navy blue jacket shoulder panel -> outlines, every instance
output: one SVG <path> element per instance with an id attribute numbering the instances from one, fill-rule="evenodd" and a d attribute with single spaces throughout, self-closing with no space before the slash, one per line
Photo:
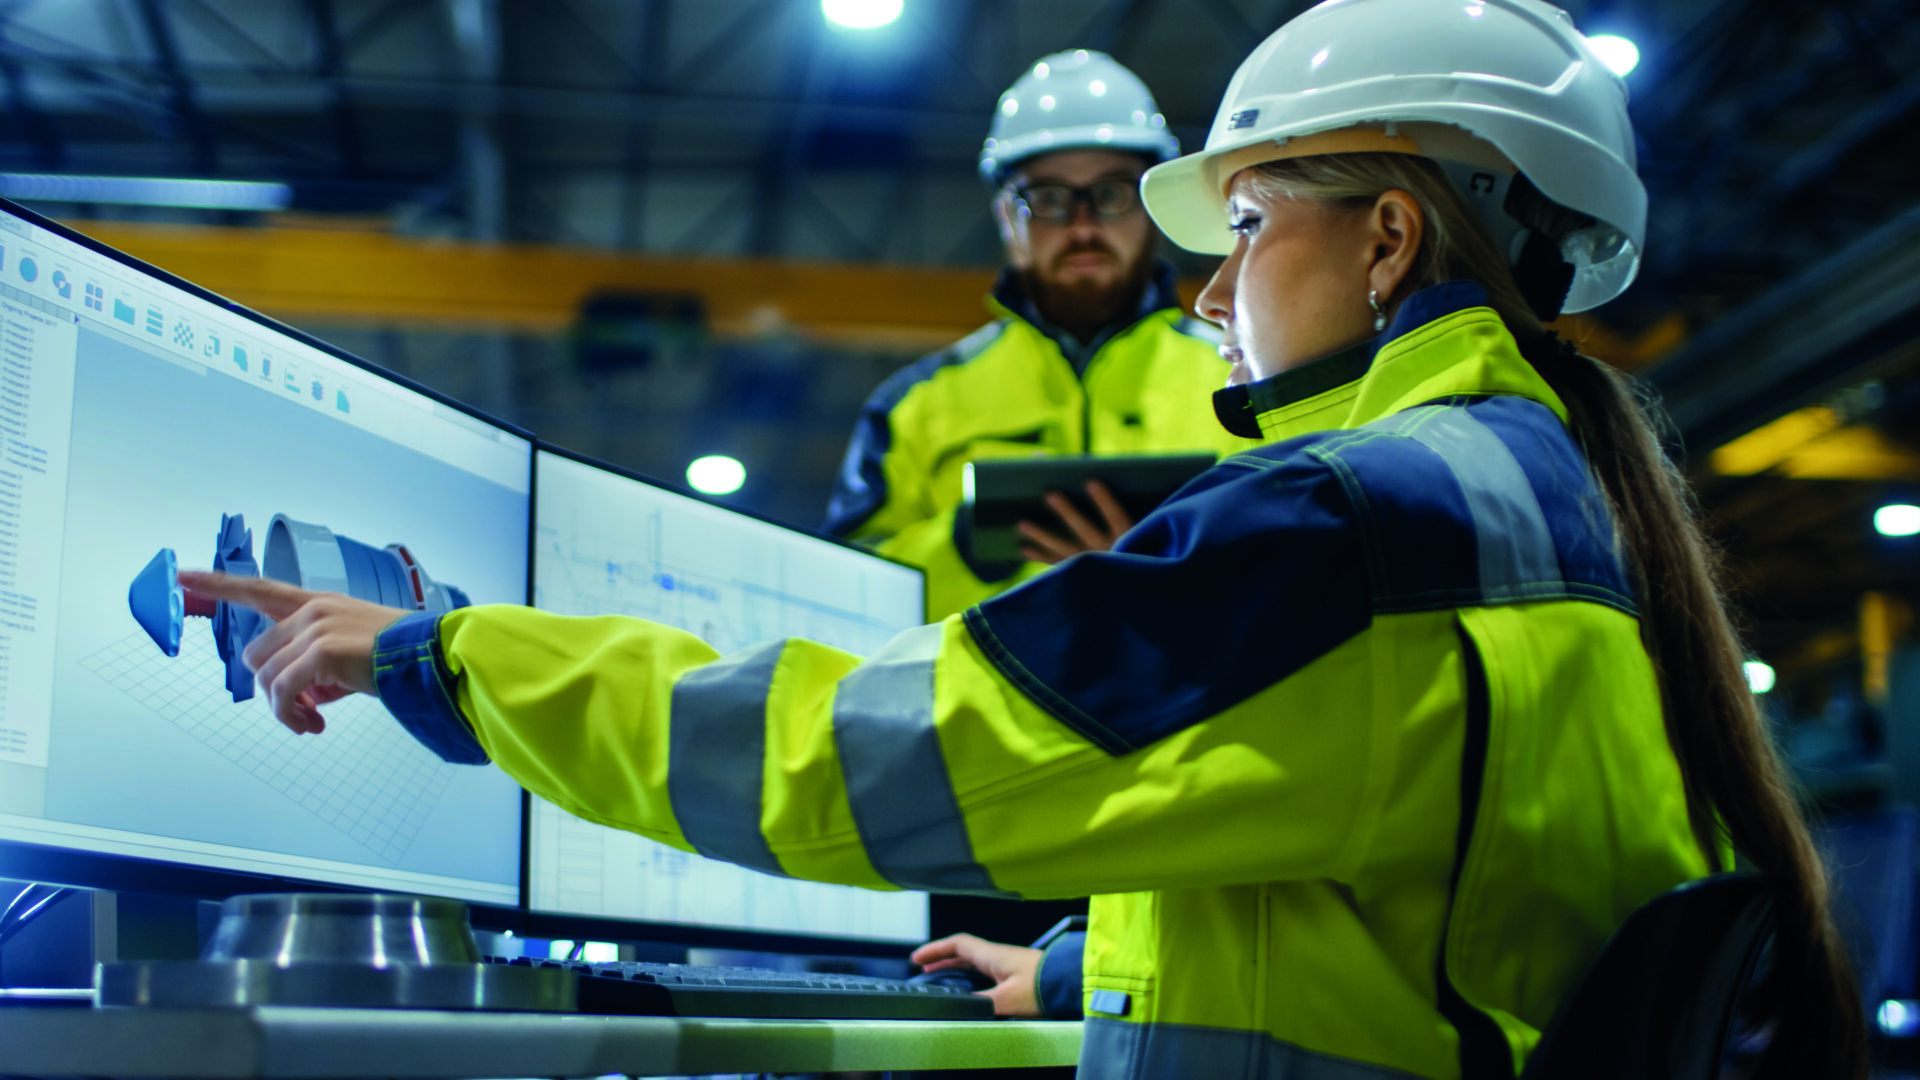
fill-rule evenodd
<path id="1" fill-rule="evenodd" d="M 1111 753 L 1133 750 L 1217 714 L 1288 676 L 1365 630 L 1377 614 L 1556 599 L 1587 599 L 1632 612 L 1631 590 L 1614 547 L 1612 525 L 1584 462 L 1551 410 L 1519 397 L 1487 397 L 1423 406 L 1358 429 L 1312 434 L 1231 457 L 1197 478 L 1140 523 L 1110 552 L 1088 553 L 966 612 L 967 625 L 997 669 L 1043 708 Z"/>

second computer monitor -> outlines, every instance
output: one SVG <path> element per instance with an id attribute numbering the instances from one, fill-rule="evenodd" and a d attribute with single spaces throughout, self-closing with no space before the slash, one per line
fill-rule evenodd
<path id="1" fill-rule="evenodd" d="M 723 654 L 788 637 L 806 638 L 869 656 L 898 632 L 925 621 L 922 572 L 842 544 L 770 523 L 615 471 L 544 449 L 536 453 L 535 604 L 545 610 L 572 615 L 627 614 L 675 626 L 700 636 Z M 927 899 L 922 893 L 872 891 L 775 877 L 680 851 L 633 834 L 584 822 L 535 797 L 530 822 L 529 898 L 532 911 L 726 930 L 899 942 L 923 941 L 928 929 Z"/>

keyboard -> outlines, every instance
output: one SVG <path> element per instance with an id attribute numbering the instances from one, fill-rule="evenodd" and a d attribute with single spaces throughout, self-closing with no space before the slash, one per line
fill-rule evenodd
<path id="1" fill-rule="evenodd" d="M 489 962 L 572 970 L 579 976 L 579 1012 L 599 1014 L 771 1018 L 987 1020 L 994 1016 L 990 999 L 953 986 L 847 974 L 781 971 L 773 969 L 628 961 L 611 962 L 489 957 Z"/>

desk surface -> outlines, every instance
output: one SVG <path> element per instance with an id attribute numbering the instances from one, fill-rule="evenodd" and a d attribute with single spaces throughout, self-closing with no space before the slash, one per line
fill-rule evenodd
<path id="1" fill-rule="evenodd" d="M 595 1077 L 611 1073 L 644 1076 L 766 1071 L 783 1072 L 907 1069 L 1008 1068 L 1074 1064 L 1082 1035 L 1080 1023 L 1003 1021 L 768 1020 L 557 1015 L 267 1007 L 227 1010 L 19 1008 L 0 1008 L 0 1074 L 145 1078 L 202 1077 L 212 1080 L 378 1077 L 412 1078 Z"/>

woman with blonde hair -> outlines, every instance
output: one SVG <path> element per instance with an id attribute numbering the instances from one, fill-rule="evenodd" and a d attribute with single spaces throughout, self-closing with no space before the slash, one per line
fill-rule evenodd
<path id="1" fill-rule="evenodd" d="M 1652 897 L 1745 857 L 1765 876 L 1778 906 L 1770 1076 L 1864 1076 L 1860 1007 L 1827 914 L 1825 879 L 1742 681 L 1741 657 L 1684 494 L 1623 379 L 1555 339 L 1541 320 L 1604 303 L 1632 280 L 1645 221 L 1624 91 L 1560 11 L 1536 0 L 1334 0 L 1297 17 L 1256 50 L 1235 75 L 1204 150 L 1153 169 L 1143 183 L 1148 209 L 1176 243 L 1227 257 L 1198 307 L 1222 327 L 1235 378 L 1217 402 L 1225 424 L 1268 441 L 1201 476 L 1108 551 L 1090 553 L 944 622 L 905 633 L 867 661 L 804 640 L 723 656 L 681 631 L 629 619 L 568 619 L 508 606 L 411 616 L 276 584 L 181 574 L 189 589 L 257 606 L 280 622 L 247 651 L 283 723 L 317 732 L 322 701 L 375 690 L 411 730 L 452 760 L 494 761 L 532 790 L 585 817 L 772 872 L 845 883 L 1035 897 L 1092 895 L 1082 1075 L 1093 1077 L 1512 1077 L 1608 934 Z"/>

